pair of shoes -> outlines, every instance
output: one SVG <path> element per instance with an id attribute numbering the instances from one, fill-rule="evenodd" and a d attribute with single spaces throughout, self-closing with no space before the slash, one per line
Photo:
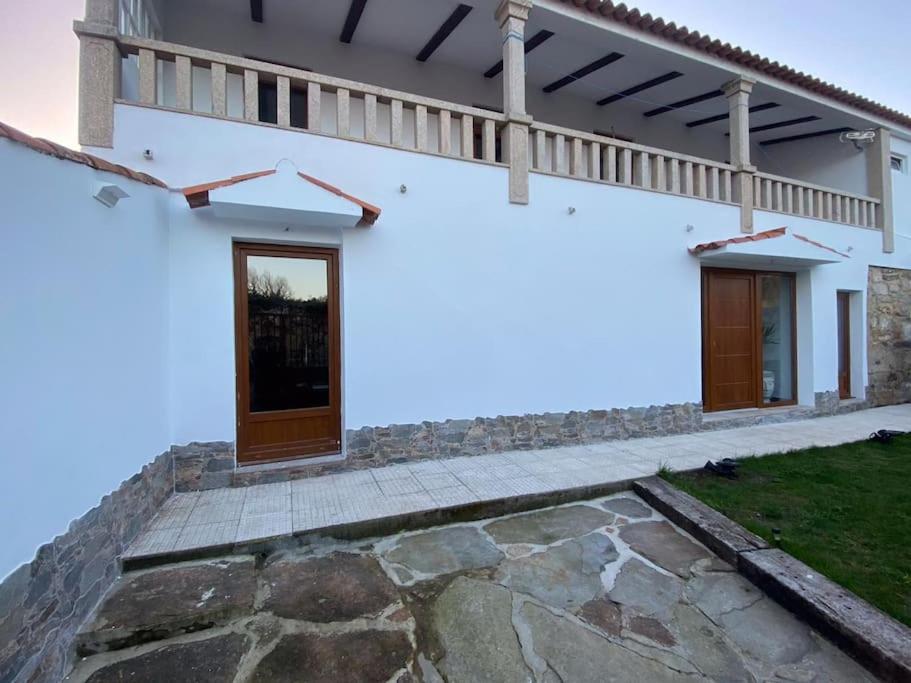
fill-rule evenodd
<path id="1" fill-rule="evenodd" d="M 895 436 L 906 434 L 906 432 L 882 429 L 873 433 L 869 436 L 869 440 L 881 443 L 890 443 Z"/>
<path id="2" fill-rule="evenodd" d="M 710 461 L 707 462 L 703 468 L 718 475 L 731 479 L 737 478 L 737 468 L 739 467 L 739 463 L 730 458 L 725 458 L 714 463 Z"/>

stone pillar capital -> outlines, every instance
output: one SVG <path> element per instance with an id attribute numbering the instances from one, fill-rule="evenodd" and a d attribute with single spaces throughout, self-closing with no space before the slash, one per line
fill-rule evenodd
<path id="1" fill-rule="evenodd" d="M 737 77 L 724 84 L 721 88 L 726 97 L 730 98 L 737 95 L 742 94 L 749 95 L 752 91 L 756 81 L 742 77 Z"/>
<path id="2" fill-rule="evenodd" d="M 527 21 L 528 17 L 533 5 L 532 0 L 502 0 L 496 10 L 495 15 L 498 25 L 502 27 L 505 24 L 511 19 L 515 19 L 523 22 Z"/>

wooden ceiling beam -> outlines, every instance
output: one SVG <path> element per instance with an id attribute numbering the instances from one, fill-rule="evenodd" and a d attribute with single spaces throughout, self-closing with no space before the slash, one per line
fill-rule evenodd
<path id="1" fill-rule="evenodd" d="M 712 99 L 723 96 L 723 91 L 719 89 L 711 91 L 705 93 L 681 100 L 651 110 L 644 113 L 644 116 L 651 117 Z"/>
<path id="2" fill-rule="evenodd" d="M 351 0 L 351 2 L 339 40 L 344 43 L 350 44 L 360 21 L 362 14 L 367 3 L 367 0 Z"/>
<path id="3" fill-rule="evenodd" d="M 431 38 L 416 57 L 417 61 L 426 62 L 430 57 L 458 26 L 473 9 L 470 5 L 460 4 L 456 8 Z"/>
<path id="4" fill-rule="evenodd" d="M 850 127 L 842 127 L 840 128 L 830 129 L 808 133 L 767 140 L 758 142 L 760 146 L 766 146 L 801 140 L 853 131 L 854 129 Z"/>
<path id="5" fill-rule="evenodd" d="M 672 71 L 662 75 L 604 98 L 597 102 L 598 106 L 603 106 L 620 100 L 633 95 L 637 93 L 657 86 L 683 76 L 682 72 Z"/>
<path id="6" fill-rule="evenodd" d="M 553 32 L 545 30 L 541 30 L 533 36 L 525 41 L 524 50 L 525 54 L 529 53 L 553 36 Z M 501 59 L 498 63 L 489 69 L 484 74 L 485 78 L 492 78 L 502 72 L 503 66 L 503 62 Z"/>
<path id="7" fill-rule="evenodd" d="M 725 113 L 689 122 L 685 125 L 690 128 L 705 125 L 719 121 L 725 120 L 729 118 L 729 113 Z M 770 109 L 780 107 L 778 103 L 771 102 L 758 105 L 749 108 L 749 113 L 754 113 Z"/>
<path id="8" fill-rule="evenodd" d="M 551 93 L 615 62 L 624 57 L 623 53 L 613 52 L 605 56 L 544 87 L 543 90 L 546 93 Z"/>

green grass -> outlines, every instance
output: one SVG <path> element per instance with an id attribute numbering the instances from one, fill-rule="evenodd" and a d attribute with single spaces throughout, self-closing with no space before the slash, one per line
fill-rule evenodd
<path id="1" fill-rule="evenodd" d="M 887 445 L 865 442 L 741 460 L 738 480 L 729 480 L 707 473 L 660 473 L 664 478 L 773 544 L 772 528 L 780 528 L 782 549 L 911 627 L 911 436 L 902 436 Z"/>

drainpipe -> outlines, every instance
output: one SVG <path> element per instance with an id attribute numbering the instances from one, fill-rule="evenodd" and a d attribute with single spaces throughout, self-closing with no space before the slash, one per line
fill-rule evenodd
<path id="1" fill-rule="evenodd" d="M 529 128 L 533 119 L 526 114 L 525 91 L 525 28 L 533 0 L 502 0 L 495 13 L 503 39 L 503 105 L 506 122 L 502 137 L 503 154 L 509 165 L 509 202 L 519 204 L 529 204 Z"/>
<path id="2" fill-rule="evenodd" d="M 735 167 L 734 192 L 741 209 L 740 230 L 744 233 L 753 233 L 753 178 L 757 169 L 750 162 L 749 119 L 749 97 L 755 82 L 739 76 L 721 87 L 729 103 L 730 163 Z"/>
<path id="3" fill-rule="evenodd" d="M 113 148 L 114 101 L 120 94 L 121 68 L 121 56 L 116 42 L 119 10 L 117 0 L 86 0 L 85 20 L 73 22 L 80 44 L 79 71 L 79 98 L 78 135 L 80 145 Z"/>

